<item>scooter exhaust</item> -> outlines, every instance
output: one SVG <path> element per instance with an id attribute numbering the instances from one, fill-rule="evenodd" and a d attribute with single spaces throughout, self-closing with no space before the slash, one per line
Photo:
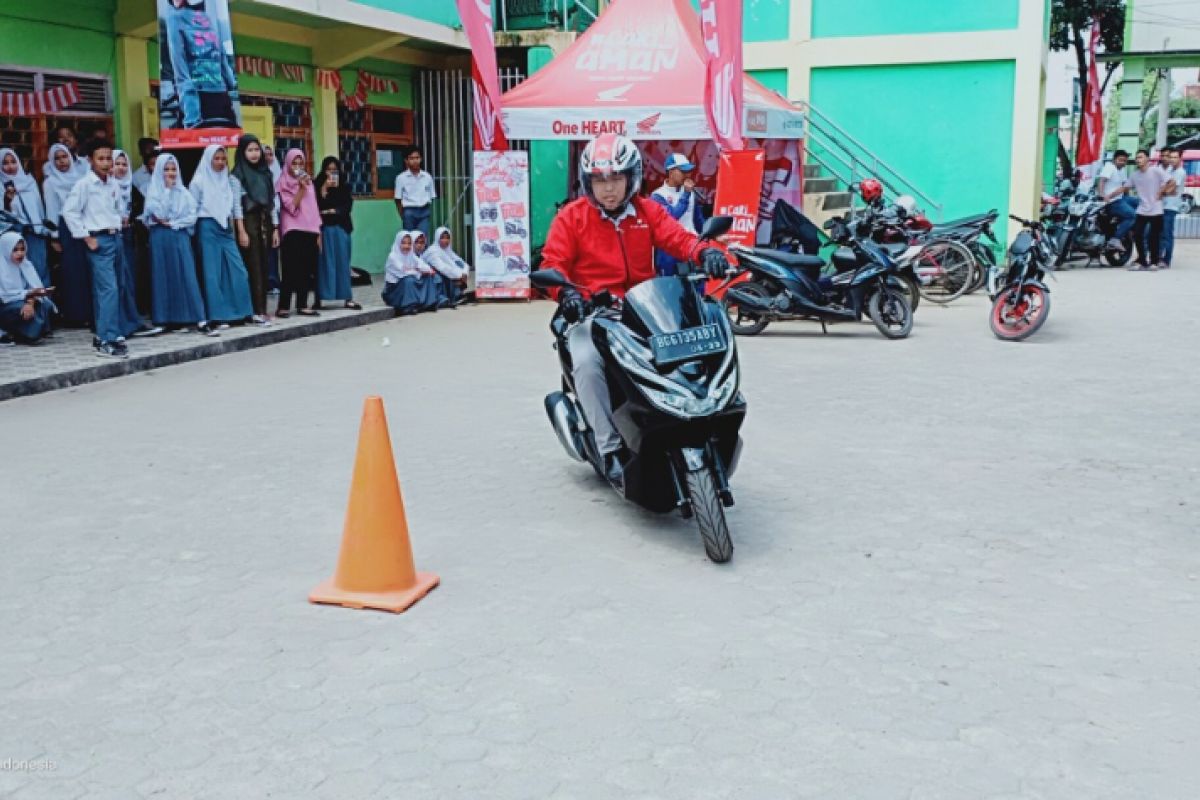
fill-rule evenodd
<path id="1" fill-rule="evenodd" d="M 569 456 L 580 462 L 586 461 L 585 451 L 579 424 L 580 416 L 574 404 L 567 395 L 559 390 L 546 396 L 544 403 L 546 411 L 560 443 Z"/>
<path id="2" fill-rule="evenodd" d="M 737 288 L 731 288 L 726 292 L 726 297 L 734 302 L 739 306 L 747 309 L 764 313 L 771 313 L 775 311 L 773 307 L 770 299 L 757 296 L 745 293 Z"/>

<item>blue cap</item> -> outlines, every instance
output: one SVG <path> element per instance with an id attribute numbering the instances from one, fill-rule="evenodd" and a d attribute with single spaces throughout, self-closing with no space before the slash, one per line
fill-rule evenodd
<path id="1" fill-rule="evenodd" d="M 686 156 L 676 153 L 672 153 L 665 161 L 664 165 L 666 170 L 679 169 L 684 172 L 689 172 L 694 169 L 694 165 L 690 162 Z"/>

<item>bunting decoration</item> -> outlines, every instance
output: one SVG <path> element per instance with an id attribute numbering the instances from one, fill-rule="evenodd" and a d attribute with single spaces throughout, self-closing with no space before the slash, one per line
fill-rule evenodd
<path id="1" fill-rule="evenodd" d="M 400 88 L 398 81 L 374 75 L 363 70 L 359 70 L 355 87 L 352 93 L 346 93 L 341 73 L 337 70 L 316 68 L 316 82 L 318 87 L 337 92 L 339 102 L 348 109 L 354 111 L 360 110 L 366 106 L 369 93 L 398 93 Z"/>
<path id="2" fill-rule="evenodd" d="M 316 68 L 316 85 L 321 88 L 336 91 L 340 94 L 343 92 L 341 75 L 339 71 L 334 69 Z"/>
<path id="3" fill-rule="evenodd" d="M 0 113 L 21 116 L 43 114 L 54 114 L 78 102 L 81 98 L 78 83 L 72 82 L 55 88 L 42 91 L 22 93 L 18 92 L 0 92 Z"/>
<path id="4" fill-rule="evenodd" d="M 250 56 L 236 56 L 235 61 L 235 69 L 238 74 L 254 76 L 273 79 L 279 77 L 290 82 L 301 83 L 305 81 L 304 65 L 280 63 L 266 58 Z"/>

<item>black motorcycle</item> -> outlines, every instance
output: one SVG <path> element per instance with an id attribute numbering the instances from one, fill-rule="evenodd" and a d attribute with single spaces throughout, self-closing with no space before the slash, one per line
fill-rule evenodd
<path id="1" fill-rule="evenodd" d="M 721 304 L 701 297 L 700 289 L 705 276 L 689 270 L 682 275 L 649 279 L 630 290 L 622 302 L 603 291 L 590 300 L 586 319 L 593 320 L 593 340 L 605 363 L 615 423 L 629 457 L 624 466 L 624 498 L 654 512 L 679 511 L 684 518 L 696 517 L 708 557 L 715 562 L 728 562 L 734 550 L 723 509 L 734 504 L 729 482 L 735 471 L 742 446 L 739 434 L 747 406 L 739 390 L 740 372 L 734 337 Z M 561 364 L 563 389 L 547 395 L 543 404 L 563 448 L 573 459 L 590 463 L 599 476 L 604 477 L 604 460 L 576 396 L 568 339 L 569 323 L 557 312 L 550 323 Z M 544 290 L 572 285 L 554 269 L 533 272 L 533 285 Z M 716 217 L 706 223 L 701 240 L 710 240 L 728 231 L 733 221 L 728 217 Z"/>
<path id="2" fill-rule="evenodd" d="M 1134 246 L 1132 230 L 1121 239 L 1123 250 L 1108 249 L 1107 244 L 1114 237 L 1120 221 L 1100 198 L 1090 192 L 1079 192 L 1073 196 L 1066 205 L 1066 214 L 1059 213 L 1045 223 L 1045 232 L 1054 241 L 1056 253 L 1056 266 L 1065 267 L 1072 258 L 1086 257 L 1085 268 L 1094 264 L 1101 265 L 1101 258 L 1112 267 L 1124 267 L 1132 257 Z"/>
<path id="3" fill-rule="evenodd" d="M 1046 322 L 1050 309 L 1050 291 L 1044 281 L 1047 272 L 1053 269 L 1058 257 L 1053 242 L 1042 224 L 1010 215 L 1011 219 L 1021 224 L 1023 228 L 1009 249 L 1007 269 L 1002 272 L 997 269 L 991 290 L 993 301 L 990 317 L 991 330 L 999 338 L 1006 341 L 1021 341 L 1034 334 Z"/>
<path id="4" fill-rule="evenodd" d="M 826 261 L 815 255 L 785 253 L 770 249 L 734 247 L 732 251 L 746 274 L 726 282 L 712 292 L 713 296 L 724 300 L 737 334 L 756 335 L 774 321 L 811 320 L 820 322 L 824 332 L 830 323 L 858 322 L 868 315 L 882 335 L 890 339 L 906 338 L 913 328 L 913 313 L 893 257 L 880 246 L 847 234 L 846 221 L 836 217 L 826 222 L 831 240 L 847 244 L 832 253 L 831 263 L 837 272 L 831 277 L 821 276 Z"/>

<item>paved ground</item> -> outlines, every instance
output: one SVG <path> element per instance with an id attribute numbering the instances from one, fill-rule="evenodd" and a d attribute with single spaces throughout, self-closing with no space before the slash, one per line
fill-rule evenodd
<path id="1" fill-rule="evenodd" d="M 1200 254 L 1193 246 L 1182 268 L 1154 275 L 1101 270 L 1062 275 L 1049 325 L 1026 345 L 999 343 L 988 331 L 983 300 L 920 310 L 912 339 L 887 343 L 867 327 L 841 328 L 826 338 L 804 326 L 741 342 L 750 415 L 731 519 L 737 548 L 732 565 L 709 565 L 690 525 L 629 509 L 560 452 L 539 405 L 557 378 L 545 327 L 549 306 L 490 306 L 386 323 L 0 404 L 0 439 L 5 445 L 0 572 L 0 797 L 33 798 L 651 798 L 1151 799 L 1195 798 L 1200 734 L 1200 475 L 1196 468 Z M 308 605 L 305 594 L 334 568 L 362 396 L 385 396 L 420 567 L 441 573 L 443 585 L 403 616 Z"/>

